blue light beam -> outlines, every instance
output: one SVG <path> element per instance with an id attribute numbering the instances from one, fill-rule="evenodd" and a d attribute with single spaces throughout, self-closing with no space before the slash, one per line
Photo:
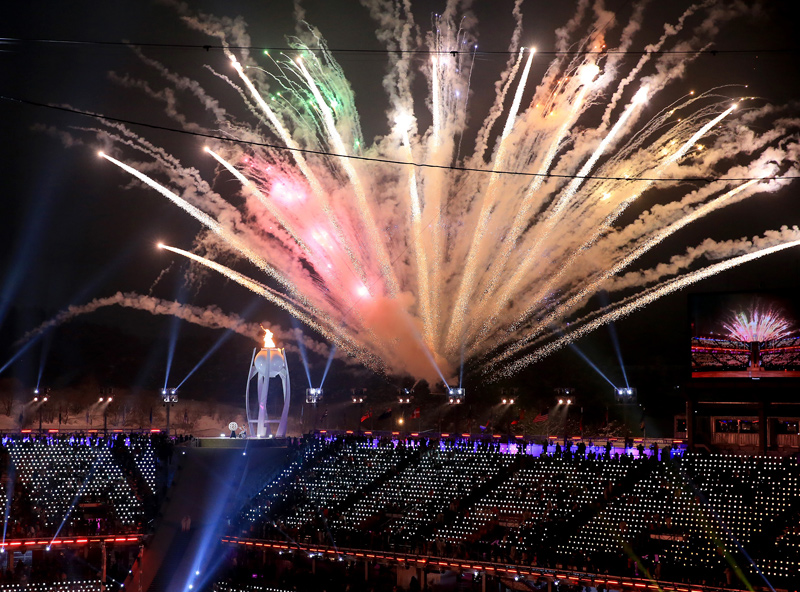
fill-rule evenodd
<path id="1" fill-rule="evenodd" d="M 52 335 L 53 334 L 49 333 L 44 336 L 41 350 L 40 355 L 40 360 L 38 372 L 37 377 L 36 388 L 37 393 L 40 387 L 44 368 L 49 352 L 52 341 Z"/>
<path id="2" fill-rule="evenodd" d="M 336 352 L 337 348 L 335 344 L 331 344 L 329 355 L 326 364 L 321 382 L 319 388 L 322 388 L 327 376 L 334 357 Z"/>
<path id="3" fill-rule="evenodd" d="M 171 317 L 170 322 L 169 339 L 168 344 L 166 368 L 164 384 L 163 388 L 167 388 L 167 383 L 168 385 L 170 375 L 172 362 L 173 362 L 180 325 L 180 317 Z"/>
<path id="4" fill-rule="evenodd" d="M 607 324 L 607 326 L 612 339 L 612 343 L 618 359 L 625 384 L 626 387 L 629 387 L 629 384 L 624 364 L 622 357 L 621 350 L 615 326 L 613 321 Z"/>
<path id="5" fill-rule="evenodd" d="M 460 352 L 459 378 L 459 382 L 458 387 L 463 389 L 463 382 L 464 360 L 464 345 L 462 342 L 462 346 Z"/>
<path id="6" fill-rule="evenodd" d="M 98 467 L 101 457 L 99 454 L 95 459 L 89 472 L 72 501 L 56 532 L 52 538 L 50 544 L 48 544 L 48 551 L 53 541 L 57 539 L 61 530 L 70 516 L 76 505 L 82 496 L 87 484 L 91 481 L 94 476 L 94 474 Z"/>
<path id="7" fill-rule="evenodd" d="M 301 359 L 307 378 L 308 388 L 312 388 L 312 382 L 310 374 L 310 370 L 307 353 L 303 339 L 303 334 L 298 320 L 294 317 L 290 317 L 293 328 L 293 333 L 296 339 Z M 324 376 L 323 381 L 324 383 Z"/>
<path id="8" fill-rule="evenodd" d="M 167 388 L 169 382 L 170 374 L 178 337 L 180 330 L 180 317 L 171 317 L 169 324 L 169 334 L 166 369 L 164 384 L 163 388 Z M 185 294 L 184 285 L 181 283 L 178 288 L 175 300 L 180 303 L 184 298 Z"/>
<path id="9" fill-rule="evenodd" d="M 180 389 L 185 382 L 221 347 L 234 333 L 231 329 L 227 329 L 223 333 L 194 367 L 189 372 L 177 386 L 176 389 Z"/>
<path id="10" fill-rule="evenodd" d="M 68 302 L 68 306 L 86 300 L 90 294 L 94 293 L 101 284 L 116 270 L 122 266 L 122 264 L 132 257 L 134 250 L 132 245 L 121 255 L 83 286 Z M 0 368 L 0 374 L 13 364 L 26 352 L 34 345 L 47 336 L 57 327 L 53 326 L 23 344 L 19 350 L 13 354 L 11 358 Z M 0 311 L 0 316 L 2 316 L 2 311 Z"/>
<path id="11" fill-rule="evenodd" d="M 577 354 L 600 376 L 609 383 L 612 387 L 617 388 L 617 386 L 599 369 L 597 365 L 592 362 L 574 343 L 570 343 L 569 347 Z"/>
<path id="12" fill-rule="evenodd" d="M 222 346 L 234 333 L 231 329 L 226 329 L 222 334 L 201 359 L 175 388 L 180 389 L 185 382 Z M 241 314 L 242 319 L 247 320 L 260 302 L 260 300 L 253 299 Z"/>

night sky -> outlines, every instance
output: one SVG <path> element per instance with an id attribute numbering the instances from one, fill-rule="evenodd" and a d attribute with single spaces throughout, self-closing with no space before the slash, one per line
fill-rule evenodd
<path id="1" fill-rule="evenodd" d="M 19 337 L 67 306 L 126 291 L 220 307 L 224 311 L 290 327 L 288 319 L 241 288 L 207 273 L 201 282 L 186 284 L 187 263 L 153 248 L 158 239 L 189 250 L 200 225 L 163 198 L 134 184 L 119 169 L 97 158 L 93 135 L 73 129 L 96 127 L 92 118 L 1 100 L 2 156 L 0 163 L 0 367 L 14 354 Z M 163 382 L 168 336 L 175 322 L 143 312 L 112 308 L 68 322 L 29 349 L 1 375 L 32 387 L 43 367 L 43 382 L 58 387 L 91 380 L 120 387 L 159 388 Z M 110 71 L 163 85 L 150 68 L 125 46 L 3 42 L 0 46 L 0 95 L 90 111 L 130 120 L 173 126 L 157 105 L 135 90 L 116 83 Z M 649 108 L 656 113 L 668 96 L 730 83 L 749 84 L 748 93 L 782 106 L 797 100 L 800 75 L 798 52 L 798 47 L 791 1 L 765 2 L 761 15 L 724 23 L 714 48 L 761 51 L 700 56 L 683 79 Z M 5 7 L 0 38 L 150 43 L 201 44 L 215 42 L 183 25 L 174 8 L 161 2 L 50 2 L 31 0 Z M 630 383 L 639 385 L 643 399 L 654 398 L 688 378 L 687 292 L 679 292 L 615 324 Z M 641 261 L 649 267 L 709 237 L 722 240 L 756 235 L 781 226 L 800 224 L 797 183 L 777 193 L 752 197 L 683 230 Z M 738 268 L 691 287 L 692 292 L 779 290 L 796 294 L 800 284 L 800 253 L 795 248 Z M 185 385 L 189 396 L 239 400 L 254 342 L 233 335 Z M 367 11 L 356 2 L 303 1 L 307 20 L 320 28 L 331 48 L 381 49 Z M 583 392 L 609 394 L 610 386 L 568 347 L 505 384 L 523 388 L 542 398 L 556 386 L 578 386 Z M 354 88 L 366 139 L 385 133 L 385 98 L 379 82 L 385 70 L 385 55 L 375 54 L 336 54 Z M 193 7 L 227 17 L 242 16 L 256 46 L 285 46 L 284 36 L 294 30 L 291 1 L 268 2 L 192 2 Z M 192 48 L 142 48 L 146 55 L 198 80 L 234 111 L 238 96 L 203 70 L 204 63 L 224 69 L 223 53 Z M 553 48 L 553 30 L 568 21 L 574 7 L 571 2 L 531 2 L 526 6 L 523 45 L 534 45 L 541 51 Z M 511 3 L 475 1 L 481 50 L 505 50 L 511 30 Z M 219 337 L 220 333 L 180 323 L 172 375 L 180 381 Z M 196 157 L 203 140 L 164 131 L 134 129 L 214 179 L 208 159 Z M 613 383 L 621 383 L 622 375 L 608 327 L 576 343 Z M 490 100 L 494 79 L 506 56 L 482 56 L 475 65 L 473 117 L 480 121 Z M 635 50 L 658 37 L 665 20 L 674 21 L 689 2 L 651 2 Z M 344 390 L 366 383 L 392 389 L 397 382 L 337 363 L 332 370 L 331 385 Z M 416 21 L 425 29 L 440 3 L 417 2 Z M 609 0 L 606 7 L 628 17 L 632 1 Z M 208 125 L 214 123 L 193 104 L 179 106 Z M 66 148 L 58 133 L 69 132 L 86 143 Z M 537 60 L 531 80 L 538 80 L 549 60 Z M 313 376 L 320 377 L 325 360 L 313 357 Z M 298 368 L 292 368 L 296 389 L 307 386 Z M 490 392 L 489 388 L 474 382 L 472 393 Z M 789 112 L 797 116 L 800 109 L 796 102 Z"/>

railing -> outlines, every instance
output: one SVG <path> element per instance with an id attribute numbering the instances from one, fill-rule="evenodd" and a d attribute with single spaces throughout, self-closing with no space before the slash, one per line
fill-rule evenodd
<path id="1" fill-rule="evenodd" d="M 745 446 L 758 446 L 759 442 L 758 440 L 759 434 L 757 433 L 737 433 L 715 432 L 713 435 L 713 444 L 719 444 Z"/>
<path id="2" fill-rule="evenodd" d="M 250 548 L 271 549 L 278 551 L 299 551 L 332 559 L 337 558 L 348 558 L 358 561 L 369 561 L 399 563 L 421 568 L 447 569 L 459 571 L 470 571 L 514 579 L 542 579 L 554 582 L 614 590 L 651 590 L 681 592 L 744 592 L 744 589 L 727 587 L 723 588 L 712 586 L 638 578 L 634 578 L 561 569 L 557 569 L 526 565 L 455 559 L 425 555 L 326 546 L 297 543 L 288 543 L 265 540 L 226 536 L 221 539 L 222 543 Z"/>
<path id="3" fill-rule="evenodd" d="M 777 445 L 780 447 L 800 447 L 800 435 L 796 434 L 777 434 Z"/>
<path id="4" fill-rule="evenodd" d="M 82 581 L 64 581 L 48 583 L 43 582 L 39 583 L 14 584 L 12 583 L 0 584 L 0 592 L 100 592 L 104 589 L 101 582 L 97 580 L 84 580 Z"/>
<path id="5" fill-rule="evenodd" d="M 136 533 L 96 536 L 77 536 L 56 538 L 44 537 L 17 539 L 5 539 L 0 545 L 0 552 L 4 553 L 7 551 L 18 551 L 23 552 L 33 549 L 49 549 L 53 547 L 59 548 L 64 547 L 75 547 L 100 543 L 126 545 L 138 543 L 143 539 L 143 535 Z"/>

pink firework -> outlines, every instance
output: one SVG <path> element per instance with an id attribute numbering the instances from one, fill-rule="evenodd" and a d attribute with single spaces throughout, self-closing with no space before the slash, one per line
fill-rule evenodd
<path id="1" fill-rule="evenodd" d="M 721 245 L 712 240 L 655 268 L 642 267 L 641 258 L 690 224 L 752 195 L 775 191 L 795 177 L 800 149 L 795 141 L 800 117 L 784 115 L 731 89 L 731 96 L 679 90 L 662 103 L 659 93 L 680 80 L 723 19 L 712 2 L 689 7 L 659 39 L 640 41 L 648 50 L 637 60 L 623 59 L 642 27 L 637 19 L 626 26 L 601 11 L 582 38 L 576 24 L 558 30 L 550 66 L 532 48 L 520 48 L 522 20 L 516 17 L 507 60 L 479 75 L 474 14 L 460 15 L 461 2 L 450 0 L 424 35 L 407 3 L 368 1 L 390 60 L 382 83 L 388 107 L 371 140 L 363 133 L 354 89 L 317 29 L 303 24 L 288 42 L 291 50 L 272 57 L 239 49 L 252 44 L 239 27 L 207 15 L 187 18 L 193 28 L 223 40 L 225 57 L 197 67 L 198 81 L 142 56 L 163 75 L 170 91 L 150 91 L 157 102 L 177 91 L 206 108 L 205 123 L 193 122 L 169 106 L 166 113 L 190 132 L 207 136 L 206 153 L 188 157 L 216 168 L 222 182 L 211 184 L 190 167 L 120 124 L 107 125 L 98 138 L 109 151 L 99 155 L 172 202 L 205 227 L 198 240 L 199 251 L 235 256 L 237 270 L 176 247 L 163 248 L 216 271 L 290 314 L 376 371 L 446 382 L 458 375 L 464 362 L 488 376 L 505 378 L 600 326 L 704 278 L 786 248 L 800 246 L 800 228 L 784 228 L 754 242 L 750 237 Z M 252 117 L 249 121 L 235 117 L 199 84 L 212 70 L 218 80 L 230 81 Z M 699 177 L 721 180 L 679 194 L 659 188 Z M 592 297 L 600 291 L 619 294 L 609 306 L 591 310 Z M 720 261 L 690 272 L 696 258 L 713 249 Z M 494 105 L 480 114 L 467 112 L 477 105 Z M 574 24 L 590 13 L 583 2 Z M 675 37 L 696 28 L 689 39 Z M 151 80 L 136 86 L 153 90 Z"/>
<path id="2" fill-rule="evenodd" d="M 788 336 L 792 330 L 792 322 L 785 317 L 780 309 L 763 303 L 755 302 L 748 311 L 732 312 L 728 320 L 722 323 L 723 327 L 728 333 L 732 339 L 748 343 L 769 341 L 778 339 Z"/>

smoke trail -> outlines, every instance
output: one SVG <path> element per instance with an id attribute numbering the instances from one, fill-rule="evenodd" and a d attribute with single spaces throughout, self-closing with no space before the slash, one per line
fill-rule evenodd
<path id="1" fill-rule="evenodd" d="M 725 241 L 715 241 L 711 239 L 707 239 L 697 246 L 689 249 L 682 255 L 677 255 L 671 258 L 669 263 L 662 263 L 651 269 L 633 271 L 611 281 L 607 285 L 608 291 L 618 291 L 628 288 L 645 286 L 661 280 L 666 277 L 676 275 L 687 269 L 699 259 L 717 260 L 740 255 L 755 249 L 760 249 L 793 240 L 800 233 L 800 229 L 796 226 L 789 228 L 785 226 L 777 231 L 767 231 L 763 237 L 744 238 Z"/>
<path id="2" fill-rule="evenodd" d="M 800 246 L 800 239 L 766 248 L 724 261 L 685 275 L 669 282 L 646 294 L 635 299 L 631 302 L 588 323 L 546 346 L 510 364 L 503 369 L 500 375 L 507 377 L 512 375 L 524 367 L 534 362 L 609 322 L 615 321 L 648 304 L 675 291 L 731 268 L 783 250 L 789 248 Z"/>
<path id="3" fill-rule="evenodd" d="M 259 323 L 249 323 L 234 314 L 227 314 L 213 306 L 205 308 L 133 293 L 118 292 L 112 296 L 96 299 L 87 304 L 70 306 L 36 328 L 26 333 L 15 345 L 25 347 L 29 342 L 47 331 L 73 319 L 78 316 L 92 313 L 102 308 L 116 306 L 144 311 L 152 314 L 173 316 L 193 324 L 212 329 L 226 329 L 259 343 L 263 334 Z M 275 325 L 269 325 L 270 329 L 287 350 L 297 352 L 296 346 L 289 345 L 294 338 L 292 333 Z M 327 345 L 306 337 L 303 342 L 307 348 L 322 356 L 328 356 L 330 351 Z"/>

